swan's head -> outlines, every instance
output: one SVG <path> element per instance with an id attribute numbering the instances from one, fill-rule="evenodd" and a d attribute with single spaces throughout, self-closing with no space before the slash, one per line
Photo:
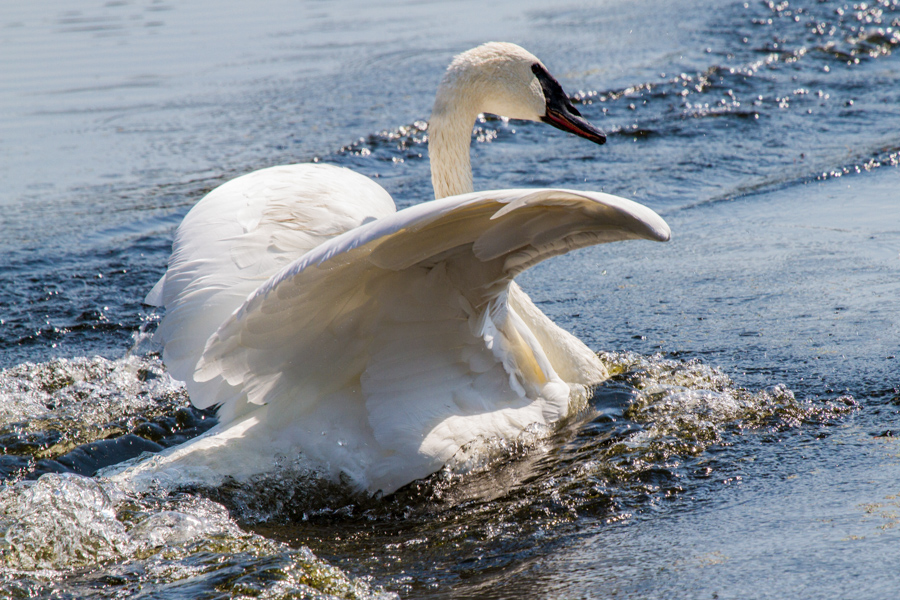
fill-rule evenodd
<path id="1" fill-rule="evenodd" d="M 582 118 L 560 85 L 537 57 L 515 44 L 498 42 L 490 42 L 458 55 L 450 65 L 440 85 L 432 117 L 456 115 L 466 119 L 485 112 L 509 118 L 543 122 L 602 145 L 606 138 L 601 131 Z"/>

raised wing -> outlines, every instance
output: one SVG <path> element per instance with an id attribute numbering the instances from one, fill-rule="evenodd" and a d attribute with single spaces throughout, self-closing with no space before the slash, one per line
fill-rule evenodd
<path id="1" fill-rule="evenodd" d="M 515 437 L 530 425 L 544 425 L 563 417 L 569 409 L 570 384 L 593 383 L 602 378 L 602 366 L 587 348 L 551 324 L 511 282 L 517 273 L 547 258 L 588 245 L 626 239 L 668 240 L 669 228 L 654 211 L 630 201 L 604 194 L 563 190 L 506 190 L 468 194 L 423 204 L 381 218 L 320 244 L 267 281 L 211 336 L 193 378 L 200 382 L 223 381 L 242 394 L 238 400 L 222 397 L 200 399 L 200 405 L 222 403 L 222 420 L 237 418 L 257 406 L 266 405 L 266 427 L 298 438 L 291 442 L 303 452 L 353 477 L 360 486 L 388 491 L 437 469 L 465 444 L 479 437 Z M 361 447 L 349 454 L 345 449 L 348 439 Z"/>

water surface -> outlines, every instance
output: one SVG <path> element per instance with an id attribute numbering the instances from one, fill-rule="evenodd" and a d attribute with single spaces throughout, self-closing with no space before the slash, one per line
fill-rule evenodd
<path id="1" fill-rule="evenodd" d="M 900 301 L 900 4 L 894 0 L 871 2 L 661 2 L 409 2 L 380 7 L 352 0 L 296 3 L 271 0 L 263 3 L 57 2 L 9 7 L 0 22 L 0 180 L 0 446 L 5 487 L 0 492 L 0 587 L 11 596 L 218 598 L 222 595 L 469 598 L 557 597 L 694 598 L 886 598 L 897 591 L 900 399 L 898 352 Z M 610 134 L 602 149 L 537 124 L 486 119 L 475 126 L 473 149 L 476 189 L 548 185 L 606 191 L 646 203 L 665 217 L 674 231 L 669 244 L 628 243 L 588 249 L 544 263 L 519 278 L 543 311 L 598 350 L 617 375 L 597 391 L 589 409 L 544 440 L 496 447 L 466 475 L 443 472 L 385 499 L 352 498 L 340 490 L 306 488 L 288 473 L 255 486 L 135 497 L 92 474 L 109 463 L 180 442 L 212 425 L 215 415 L 193 410 L 145 339 L 158 316 L 140 301 L 163 271 L 177 222 L 206 191 L 237 175 L 272 164 L 318 160 L 350 167 L 378 179 L 402 207 L 430 199 L 425 126 L 437 80 L 452 55 L 491 38 L 518 42 L 542 58 L 589 119 Z"/>

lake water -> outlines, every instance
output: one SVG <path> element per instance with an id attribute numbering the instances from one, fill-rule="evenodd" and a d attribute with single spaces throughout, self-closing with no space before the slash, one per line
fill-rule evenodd
<path id="1" fill-rule="evenodd" d="M 436 2 L 220 2 L 55 0 L 11 5 L 0 11 L 0 463 L 0 596 L 52 598 L 388 597 L 431 598 L 892 598 L 900 587 L 900 2 L 754 1 Z M 251 486 L 136 496 L 93 474 L 106 465 L 186 440 L 214 424 L 215 415 L 193 409 L 146 339 L 159 316 L 140 302 L 164 269 L 176 225 L 203 193 L 235 176 L 268 165 L 316 160 L 347 166 L 378 179 L 402 208 L 431 198 L 424 127 L 441 73 L 453 55 L 492 38 L 520 43 L 541 58 L 591 121 L 610 134 L 602 148 L 538 124 L 488 119 L 477 124 L 472 148 L 476 189 L 543 185 L 598 190 L 644 202 L 665 217 L 674 232 L 669 244 L 634 242 L 590 248 L 543 263 L 518 279 L 543 311 L 599 351 L 617 375 L 596 391 L 589 410 L 537 444 L 508 444 L 465 476 L 440 473 L 384 499 L 355 498 L 338 489 L 307 489 L 286 473 Z"/>

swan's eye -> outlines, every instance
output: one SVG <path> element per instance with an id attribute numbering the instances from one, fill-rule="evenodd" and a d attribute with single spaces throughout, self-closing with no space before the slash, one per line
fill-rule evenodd
<path id="1" fill-rule="evenodd" d="M 563 100 L 568 100 L 567 96 L 558 81 L 539 63 L 534 63 L 531 69 L 541 85 L 543 90 L 546 102 L 549 104 Z"/>

